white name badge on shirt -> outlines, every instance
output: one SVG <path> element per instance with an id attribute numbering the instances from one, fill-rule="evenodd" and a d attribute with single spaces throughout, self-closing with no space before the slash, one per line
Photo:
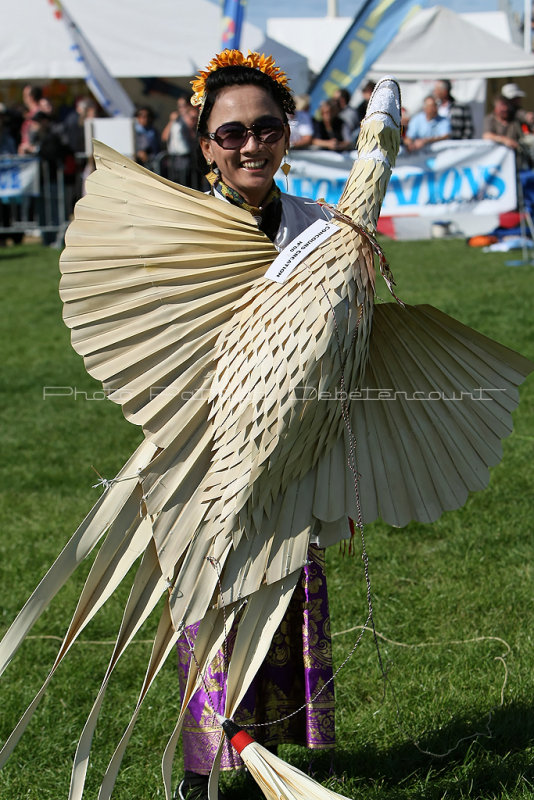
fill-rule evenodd
<path id="1" fill-rule="evenodd" d="M 324 241 L 328 239 L 339 227 L 326 220 L 317 220 L 306 228 L 283 249 L 275 259 L 265 274 L 267 278 L 282 284 L 290 275 L 297 265 Z"/>

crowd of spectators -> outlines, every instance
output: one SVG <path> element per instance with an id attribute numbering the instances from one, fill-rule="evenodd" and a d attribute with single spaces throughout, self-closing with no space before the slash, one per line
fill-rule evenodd
<path id="1" fill-rule="evenodd" d="M 71 156 L 85 162 L 85 119 L 99 115 L 99 108 L 93 99 L 87 96 L 77 98 L 74 107 L 55 109 L 39 86 L 26 85 L 22 92 L 22 103 L 17 107 L 7 108 L 0 102 L 0 154 L 40 154 L 44 152 L 58 160 Z M 178 97 L 176 105 L 162 129 L 158 127 L 153 109 L 147 104 L 136 109 L 134 124 L 135 138 L 135 157 L 138 162 L 151 168 L 159 164 L 168 177 L 195 188 L 198 184 L 195 161 L 197 109 L 191 105 L 187 95 Z M 355 149 L 360 126 L 375 84 L 369 80 L 361 89 L 361 101 L 356 107 L 351 102 L 351 94 L 345 89 L 337 89 L 329 99 L 322 102 L 315 113 L 310 112 L 310 97 L 304 94 L 296 97 L 296 112 L 289 120 L 291 131 L 290 149 L 321 149 L 344 151 Z M 404 142 L 407 150 L 416 150 L 437 139 L 469 139 L 473 137 L 473 123 L 469 106 L 457 102 L 451 92 L 451 81 L 444 79 L 435 82 L 434 89 L 424 100 L 423 109 L 409 118 L 403 108 Z M 514 147 L 523 134 L 534 132 L 534 112 L 526 112 L 520 104 L 525 94 L 515 83 L 507 83 L 502 89 L 484 123 L 484 136 Z"/>
<path id="2" fill-rule="evenodd" d="M 372 81 L 366 81 L 360 92 L 362 98 L 358 105 L 351 103 L 351 94 L 345 89 L 337 89 L 330 98 L 322 102 L 314 115 L 310 110 L 310 99 L 308 95 L 299 95 L 296 99 L 297 111 L 290 120 L 291 135 L 290 146 L 291 150 L 320 149 L 342 152 L 355 149 L 361 123 L 366 113 L 367 105 L 375 85 Z M 417 152 L 434 142 L 445 140 L 459 140 L 472 139 L 475 132 L 470 106 L 457 101 L 452 93 L 451 81 L 446 78 L 435 81 L 432 91 L 424 99 L 422 109 L 410 116 L 405 108 L 402 109 L 402 143 L 405 151 L 409 153 Z M 485 117 L 483 138 L 491 138 L 524 154 L 526 148 L 522 147 L 526 137 L 534 132 L 534 112 L 525 112 L 520 103 L 525 94 L 516 84 L 508 83 L 503 86 L 501 93 L 495 101 L 494 111 Z M 524 165 L 524 157 L 518 166 Z"/>
<path id="3" fill-rule="evenodd" d="M 446 79 L 436 80 L 432 92 L 424 98 L 422 110 L 416 113 L 408 119 L 405 115 L 402 143 L 408 152 L 416 152 L 434 142 L 450 139 L 456 140 L 469 139 L 473 137 L 474 129 L 471 112 L 468 105 L 457 102 L 451 92 L 451 82 Z"/>
<path id="4" fill-rule="evenodd" d="M 414 152 L 435 141 L 447 139 L 456 140 L 473 138 L 474 128 L 469 106 L 457 102 L 451 93 L 451 82 L 444 79 L 436 81 L 433 92 L 425 98 L 422 111 L 416 114 L 408 121 L 403 138 L 403 144 L 408 152 Z M 515 150 L 518 169 L 532 168 L 534 164 L 533 136 L 534 132 L 534 112 L 523 109 L 522 104 L 525 94 L 516 83 L 505 84 L 493 101 L 493 110 L 484 117 L 482 138 L 491 140 Z"/>
<path id="5" fill-rule="evenodd" d="M 40 86 L 27 84 L 22 90 L 20 103 L 8 107 L 0 102 L 0 158 L 27 157 L 38 157 L 41 180 L 41 192 L 38 198 L 28 200 L 29 216 L 41 232 L 41 239 L 44 244 L 52 244 L 56 241 L 62 220 L 68 220 L 78 199 L 83 195 L 85 178 L 94 168 L 94 162 L 87 149 L 85 120 L 104 115 L 101 109 L 91 96 L 79 96 L 71 106 L 54 107 Z M 175 110 L 160 135 L 152 108 L 146 104 L 137 108 L 133 122 L 134 157 L 137 162 L 173 180 L 194 188 L 204 188 L 205 180 L 196 167 L 196 123 L 199 111 L 190 104 L 188 97 L 179 97 Z M 4 197 L 0 205 L 0 247 L 10 238 L 16 243 L 22 241 L 23 233 L 14 230 L 20 207 Z M 45 221 L 45 207 L 48 217 Z"/>
<path id="6" fill-rule="evenodd" d="M 296 96 L 296 112 L 289 120 L 291 134 L 290 139 L 290 149 L 322 149 L 338 152 L 349 151 L 355 149 L 361 121 L 365 112 L 361 117 L 359 110 L 350 105 L 351 94 L 345 89 L 338 89 L 331 98 L 322 101 L 315 115 L 310 112 L 310 96 L 305 94 Z"/>
<path id="7" fill-rule="evenodd" d="M 74 107 L 55 108 L 40 86 L 24 85 L 21 95 L 21 102 L 10 107 L 0 103 L 0 157 L 31 156 L 39 158 L 39 167 L 42 189 L 39 197 L 29 200 L 31 216 L 41 225 L 41 239 L 44 244 L 54 244 L 58 234 L 56 228 L 72 211 L 74 204 L 83 192 L 83 176 L 88 160 L 85 155 L 84 118 L 98 114 L 97 104 L 89 97 L 78 98 Z M 1 202 L 0 228 L 8 228 L 12 225 L 14 209 L 12 202 Z M 17 230 L 10 235 L 16 244 L 22 240 L 24 234 Z M 4 231 L 0 236 L 0 244 L 5 244 L 9 234 Z"/>
<path id="8" fill-rule="evenodd" d="M 83 142 L 83 120 L 79 127 L 79 118 L 96 113 L 96 104 L 89 98 L 79 98 L 74 109 L 68 108 L 55 109 L 49 99 L 43 95 L 42 87 L 29 85 L 23 87 L 21 103 L 10 107 L 0 103 L 0 115 L 3 133 L 1 155 L 39 155 L 55 165 L 61 164 L 68 155 L 74 157 L 77 152 L 85 149 Z"/>
<path id="9" fill-rule="evenodd" d="M 180 97 L 159 137 L 154 127 L 154 116 L 149 108 L 140 109 L 136 120 L 137 158 L 140 163 L 151 164 L 156 170 L 173 180 L 193 188 L 206 189 L 205 180 L 197 168 L 196 125 L 199 111 L 190 105 L 188 97 Z M 306 94 L 296 95 L 296 112 L 290 118 L 290 150 L 326 150 L 342 153 L 356 149 L 359 130 L 375 85 L 372 81 L 367 81 L 360 90 L 357 105 L 346 89 L 339 88 L 313 112 L 310 107 L 310 97 Z M 457 101 L 452 93 L 452 85 L 448 79 L 435 80 L 432 92 L 424 99 L 422 109 L 410 117 L 406 109 L 402 109 L 402 143 L 406 153 L 417 152 L 436 141 L 472 139 L 475 133 L 470 106 Z M 526 152 L 522 145 L 527 134 L 534 132 L 534 113 L 524 111 L 520 103 L 525 94 L 514 83 L 504 85 L 501 94 L 495 101 L 496 110 L 485 118 L 483 136 L 513 147 L 519 154 Z M 532 166 L 532 161 L 518 158 L 518 166 Z M 153 138 L 153 144 L 146 144 L 149 136 Z M 157 165 L 154 167 L 154 151 Z"/>
<path id="10" fill-rule="evenodd" d="M 86 154 L 85 121 L 101 114 L 98 104 L 89 96 L 80 96 L 71 107 L 54 108 L 39 86 L 28 85 L 23 88 L 20 105 L 8 108 L 0 102 L 0 157 L 19 155 L 39 156 L 41 173 L 46 170 L 46 179 L 53 193 L 59 167 L 63 173 L 67 217 L 71 214 L 75 202 L 83 193 L 84 180 L 94 166 L 90 157 Z M 198 167 L 196 129 L 199 111 L 185 94 L 177 98 L 176 106 L 160 130 L 152 108 L 148 104 L 137 108 L 134 121 L 135 157 L 137 162 L 183 185 L 202 190 L 208 186 Z M 355 150 L 361 123 L 375 84 L 368 80 L 361 89 L 359 104 L 355 105 L 347 89 L 339 89 L 312 114 L 309 95 L 304 94 L 296 96 L 296 112 L 290 119 L 290 150 L 310 149 L 343 152 Z M 417 152 L 433 142 L 449 139 L 470 139 L 475 134 L 469 106 L 456 101 L 451 92 L 451 81 L 443 79 L 435 82 L 433 90 L 424 100 L 422 109 L 409 118 L 406 108 L 402 110 L 402 143 L 406 152 Z M 514 83 L 506 83 L 494 100 L 493 109 L 484 119 L 483 137 L 516 150 L 518 168 L 531 168 L 534 164 L 534 112 L 523 109 L 522 104 L 525 93 Z M 9 208 L 0 202 L 0 227 L 9 226 Z M 5 239 L 5 234 L 0 233 L 0 245 Z"/>
<path id="11" fill-rule="evenodd" d="M 136 154 L 137 161 L 184 185 L 200 189 L 206 189 L 205 182 L 197 167 L 196 129 L 198 110 L 190 104 L 188 96 L 177 98 L 176 106 L 160 133 L 155 123 L 154 113 L 148 105 L 139 108 L 135 118 Z M 330 98 L 322 101 L 314 114 L 311 110 L 309 94 L 296 95 L 296 112 L 290 119 L 290 150 L 327 150 L 337 152 L 346 152 L 356 149 L 359 129 L 375 84 L 367 80 L 360 92 L 361 99 L 358 105 L 351 104 L 351 94 L 345 89 L 337 89 Z M 451 91 L 451 82 L 445 78 L 435 82 L 432 93 L 425 97 L 422 110 L 409 117 L 406 109 L 402 109 L 402 143 L 406 152 L 416 152 L 436 141 L 470 139 L 474 136 L 474 125 L 469 105 L 457 102 Z M 522 110 L 517 99 L 524 95 L 513 83 L 503 87 L 503 100 L 510 118 L 515 118 L 514 129 L 521 127 L 522 135 L 532 122 L 531 116 Z"/>
<path id="12" fill-rule="evenodd" d="M 134 130 L 135 140 L 135 157 L 137 162 L 169 179 L 194 189 L 207 190 L 209 186 L 198 167 L 197 150 L 197 134 L 198 108 L 191 105 L 189 96 L 184 95 L 177 97 L 175 110 L 171 111 L 161 132 L 157 126 L 154 111 L 150 106 L 142 106 L 136 110 Z"/>

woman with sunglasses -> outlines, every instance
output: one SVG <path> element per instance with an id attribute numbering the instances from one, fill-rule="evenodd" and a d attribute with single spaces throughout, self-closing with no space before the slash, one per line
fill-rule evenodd
<path id="1" fill-rule="evenodd" d="M 252 52 L 246 59 L 239 51 L 226 51 L 215 58 L 193 87 L 197 91 L 191 102 L 201 107 L 198 128 L 200 150 L 205 161 L 213 195 L 247 210 L 254 216 L 260 229 L 281 249 L 317 219 L 325 219 L 321 207 L 305 199 L 282 193 L 273 181 L 289 145 L 288 114 L 294 113 L 295 103 L 284 74 L 275 66 L 272 59 Z M 328 603 L 324 567 L 324 550 L 310 546 L 308 561 L 282 624 L 275 635 L 266 659 L 235 717 L 238 724 L 267 724 L 250 730 L 256 740 L 273 749 L 280 743 L 295 743 L 315 749 L 334 748 L 334 698 L 332 681 L 317 700 L 312 696 L 332 677 Z M 212 664 L 206 679 L 210 694 L 200 689 L 190 702 L 183 728 L 184 777 L 176 791 L 176 800 L 208 800 L 208 778 L 220 740 L 220 728 L 210 709 L 214 700 L 223 707 L 225 678 L 222 654 Z M 183 695 L 190 661 L 190 648 L 198 626 L 193 626 L 178 643 L 180 686 Z M 242 767 L 242 761 L 226 741 L 220 767 L 227 770 Z M 278 724 L 269 724 L 294 712 L 305 704 L 307 709 Z M 234 634 L 232 630 L 227 647 L 230 655 Z"/>
<path id="2" fill-rule="evenodd" d="M 212 185 L 212 194 L 250 211 L 257 220 L 259 228 L 281 249 L 295 236 L 317 219 L 325 217 L 321 208 L 308 200 L 281 193 L 274 182 L 274 177 L 288 151 L 290 132 L 287 117 L 295 112 L 295 103 L 284 74 L 274 66 L 273 60 L 253 53 L 247 59 L 238 51 L 226 51 L 213 59 L 208 68 L 207 77 L 193 83 L 193 88 L 201 85 L 191 102 L 201 106 L 198 127 L 200 149 L 208 169 L 207 179 Z M 248 65 L 255 63 L 258 67 Z"/>

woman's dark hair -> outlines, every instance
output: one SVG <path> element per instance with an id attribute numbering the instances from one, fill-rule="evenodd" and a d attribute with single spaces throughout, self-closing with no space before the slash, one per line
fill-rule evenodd
<path id="1" fill-rule="evenodd" d="M 290 91 L 261 71 L 251 67 L 235 65 L 221 68 L 210 73 L 206 81 L 206 98 L 199 118 L 198 131 L 200 135 L 207 133 L 207 122 L 219 91 L 223 88 L 238 85 L 253 85 L 261 87 L 271 96 L 282 112 L 283 119 L 287 124 L 287 115 L 295 113 L 295 101 Z"/>

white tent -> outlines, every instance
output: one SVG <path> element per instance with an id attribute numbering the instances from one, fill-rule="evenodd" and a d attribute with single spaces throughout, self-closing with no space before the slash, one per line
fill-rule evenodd
<path id="1" fill-rule="evenodd" d="M 483 30 L 477 25 L 472 24 L 454 12 L 444 7 L 435 6 L 420 11 L 409 20 L 373 65 L 371 78 L 386 74 L 393 74 L 400 80 L 419 80 L 423 78 L 504 78 L 534 75 L 534 55 Z"/>
<path id="2" fill-rule="evenodd" d="M 534 74 L 534 55 L 525 51 L 505 38 L 511 35 L 506 19 L 498 31 L 494 28 L 490 34 L 482 19 L 487 15 L 479 14 L 466 17 L 440 6 L 420 10 L 406 23 L 372 67 L 369 77 L 375 79 L 385 74 L 395 74 L 402 86 L 403 102 L 411 116 L 421 108 L 424 96 L 432 92 L 435 79 L 444 78 L 451 80 L 453 87 L 453 94 L 457 101 L 470 104 L 475 128 L 475 137 L 481 136 L 483 119 L 486 107 L 486 95 L 487 79 L 494 78 L 504 81 Z M 492 13 L 486 24 L 498 25 L 502 14 Z"/>
<path id="3" fill-rule="evenodd" d="M 431 92 L 435 78 L 447 78 L 453 82 L 453 94 L 459 102 L 471 103 L 476 135 L 481 135 L 482 123 L 486 102 L 486 78 L 496 78 L 502 82 L 522 76 L 534 74 L 534 55 L 511 43 L 510 28 L 504 12 L 495 12 L 460 15 L 442 6 L 419 10 L 405 23 L 365 77 L 375 79 L 386 74 L 392 74 L 401 82 L 403 104 L 411 115 L 419 110 L 425 95 Z M 270 18 L 267 27 L 268 34 L 280 41 L 288 43 L 308 58 L 311 67 L 316 74 L 320 71 L 352 23 L 351 18 Z M 356 91 L 351 101 L 356 105 L 361 99 L 361 92 Z"/>
<path id="4" fill-rule="evenodd" d="M 492 12 L 460 14 L 439 5 L 431 8 L 420 9 L 409 18 L 373 66 L 372 75 L 393 74 L 401 80 L 419 80 L 423 78 L 448 77 L 452 78 L 499 77 L 507 78 L 534 74 L 534 57 L 512 43 L 509 23 L 504 12 Z M 270 18 L 267 24 L 267 33 L 277 40 L 287 44 L 306 56 L 314 73 L 320 72 L 352 23 L 352 19 L 348 17 L 315 18 Z"/>
<path id="5" fill-rule="evenodd" d="M 204 0 L 153 0 L 147 5 L 146 0 L 63 0 L 64 5 L 113 75 L 118 78 L 146 77 L 187 78 L 197 73 L 221 48 L 222 19 L 220 5 Z M 44 0 L 18 0 L 14 3 L 3 3 L 0 12 L 0 80 L 46 80 L 84 77 L 83 65 L 76 60 L 64 21 L 55 18 L 53 6 Z M 308 84 L 308 68 L 306 59 L 287 46 L 265 39 L 263 31 L 245 22 L 242 40 L 243 49 L 269 50 L 291 77 L 295 91 L 304 91 Z"/>

